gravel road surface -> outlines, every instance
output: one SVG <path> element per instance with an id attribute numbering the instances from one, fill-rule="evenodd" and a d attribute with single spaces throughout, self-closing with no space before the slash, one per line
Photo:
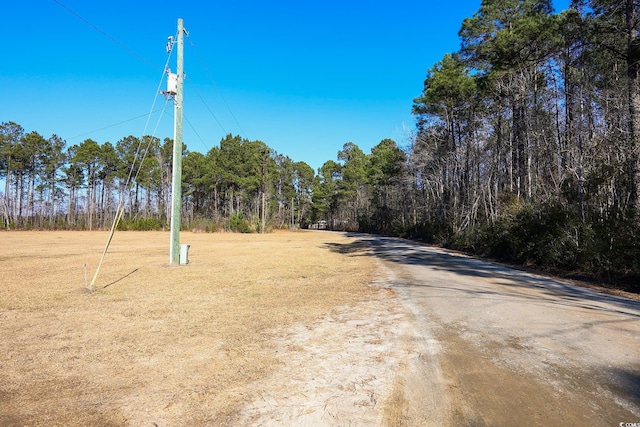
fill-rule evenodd
<path id="1" fill-rule="evenodd" d="M 412 341 L 419 349 L 420 356 L 411 360 L 402 376 L 407 402 L 404 421 L 407 425 L 494 426 L 615 426 L 640 423 L 640 302 L 602 293 L 399 239 L 359 235 L 357 239 L 369 242 L 389 273 L 389 283 L 413 316 L 414 325 Z"/>

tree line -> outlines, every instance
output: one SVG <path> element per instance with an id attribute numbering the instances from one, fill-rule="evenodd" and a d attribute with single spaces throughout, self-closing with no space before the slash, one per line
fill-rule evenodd
<path id="1" fill-rule="evenodd" d="M 317 171 L 272 150 L 265 143 L 228 135 L 206 154 L 184 150 L 183 171 L 183 227 L 208 230 L 263 231 L 285 227 L 306 227 L 320 223 L 330 229 L 372 232 L 410 237 L 522 264 L 613 279 L 626 278 L 632 289 L 640 277 L 640 80 L 639 4 L 632 0 L 573 0 L 567 10 L 554 14 L 550 0 L 483 0 L 478 11 L 461 23 L 459 51 L 448 53 L 427 71 L 423 90 L 412 103 L 417 128 L 403 146 L 387 138 L 365 153 L 352 141 L 345 144 L 335 160 L 327 160 Z M 126 210 L 122 228 L 163 228 L 168 224 L 172 151 L 170 139 L 125 137 L 114 145 L 87 140 L 67 148 L 57 135 L 47 139 L 35 132 L 27 133 L 18 125 L 9 121 L 0 126 L 0 178 L 5 178 L 2 213 L 5 228 L 106 228 L 111 223 L 117 203 L 124 202 Z M 148 152 L 142 165 L 132 165 L 140 146 Z M 130 189 L 124 186 L 132 174 Z"/>
<path id="2" fill-rule="evenodd" d="M 5 122 L 0 125 L 0 178 L 4 179 L 4 191 L 1 195 L 3 224 L 6 229 L 101 229 L 110 227 L 120 205 L 125 209 L 120 228 L 141 230 L 167 228 L 170 220 L 173 140 L 168 138 L 163 141 L 151 136 L 122 138 L 114 145 L 108 142 L 101 144 L 91 139 L 69 146 L 57 135 L 46 138 L 34 131 L 28 133 L 17 123 Z M 183 144 L 182 227 L 208 230 L 227 229 L 246 232 L 267 230 L 274 227 L 296 227 L 305 221 L 310 205 L 315 176 L 313 169 L 308 165 L 278 154 L 261 141 L 250 141 L 237 136 L 228 135 L 206 154 L 188 151 Z"/>
<path id="3" fill-rule="evenodd" d="M 229 134 L 205 154 L 189 151 L 183 144 L 182 177 L 182 228 L 208 231 L 225 230 L 244 232 L 262 232 L 277 228 L 301 228 L 324 221 L 329 229 L 358 230 L 364 217 L 372 210 L 370 196 L 389 184 L 384 177 L 405 159 L 405 153 L 391 140 L 385 139 L 366 156 L 354 143 L 347 143 L 338 154 L 339 162 L 327 161 L 317 173 L 306 162 L 296 162 L 272 149 L 262 141 L 253 141 Z M 173 139 L 165 138 L 126 136 L 113 145 L 110 141 L 101 144 L 91 139 L 69 146 L 57 135 L 46 138 L 35 131 L 27 132 L 16 122 L 0 123 L 0 179 L 4 179 L 4 192 L 1 193 L 3 229 L 103 229 L 111 227 L 119 206 L 125 210 L 120 228 L 140 230 L 168 228 L 171 212 L 171 192 Z"/>
<path id="4" fill-rule="evenodd" d="M 417 125 L 408 145 L 399 150 L 392 141 L 379 144 L 366 156 L 348 144 L 338 155 L 339 162 L 328 161 L 320 170 L 321 184 L 319 195 L 326 203 L 325 215 L 330 225 L 343 224 L 362 230 L 410 237 L 499 259 L 549 270 L 621 282 L 629 289 L 640 292 L 640 4 L 632 0 L 573 0 L 567 10 L 554 14 L 550 0 L 482 0 L 479 10 L 460 24 L 460 50 L 447 54 L 427 71 L 423 92 L 414 100 L 413 111 Z"/>
<path id="5" fill-rule="evenodd" d="M 552 269 L 627 279 L 629 286 L 638 290 L 640 275 L 639 217 L 640 207 L 640 47 L 640 5 L 634 0 L 572 0 L 569 9 L 555 15 L 548 0 L 483 0 L 477 13 L 463 21 L 459 33 L 461 50 L 446 55 L 427 72 L 423 93 L 414 100 L 413 111 L 417 119 L 417 129 L 406 168 L 404 185 L 417 209 L 423 208 L 412 233 L 489 256 Z"/>

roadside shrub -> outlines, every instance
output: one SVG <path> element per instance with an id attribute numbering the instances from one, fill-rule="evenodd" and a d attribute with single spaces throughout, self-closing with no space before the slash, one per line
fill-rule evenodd
<path id="1" fill-rule="evenodd" d="M 590 214 L 592 231 L 589 251 L 584 261 L 590 270 L 606 281 L 621 281 L 626 289 L 635 292 L 640 292 L 640 227 L 638 227 L 638 219 L 632 214 L 623 215 L 619 212 L 612 212 L 605 215 L 599 215 L 595 213 Z"/>
<path id="2" fill-rule="evenodd" d="M 451 224 L 445 221 L 440 221 L 436 220 L 419 224 L 410 228 L 407 232 L 407 237 L 413 239 L 421 241 L 430 244 L 441 245 L 446 247 L 450 246 L 453 238 L 453 230 Z"/>
<path id="3" fill-rule="evenodd" d="M 244 218 L 243 212 L 235 212 L 231 214 L 231 215 L 228 221 L 228 227 L 231 231 L 243 233 L 250 233 L 253 231 L 250 222 Z"/>
<path id="4" fill-rule="evenodd" d="M 536 206 L 522 205 L 519 209 L 501 217 L 496 221 L 481 228 L 477 234 L 477 239 L 473 245 L 481 255 L 526 265 L 533 265 L 549 269 L 562 268 L 575 268 L 578 261 L 579 251 L 583 226 L 575 214 L 566 210 L 558 204 L 545 204 Z"/>
<path id="5" fill-rule="evenodd" d="M 188 228 L 189 229 L 196 232 L 204 232 L 209 233 L 216 232 L 218 226 L 215 221 L 204 217 L 197 217 L 189 223 Z"/>

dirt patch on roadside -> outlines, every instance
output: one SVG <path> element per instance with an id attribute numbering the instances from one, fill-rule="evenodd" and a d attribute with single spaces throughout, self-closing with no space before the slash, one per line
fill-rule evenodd
<path id="1" fill-rule="evenodd" d="M 250 401 L 241 411 L 235 425 L 281 426 L 286 425 L 333 426 L 339 425 L 370 426 L 389 424 L 396 415 L 394 411 L 397 403 L 389 399 L 392 385 L 405 356 L 398 345 L 401 338 L 402 326 L 406 320 L 392 293 L 380 288 L 370 299 L 355 305 L 336 308 L 328 315 L 312 323 L 301 324 L 275 334 L 275 357 L 280 366 L 272 375 L 251 385 L 249 389 L 241 391 Z"/>

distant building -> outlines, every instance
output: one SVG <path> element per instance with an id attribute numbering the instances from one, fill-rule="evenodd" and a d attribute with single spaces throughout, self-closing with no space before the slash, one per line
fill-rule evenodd
<path id="1" fill-rule="evenodd" d="M 327 221 L 323 220 L 319 221 L 318 222 L 309 224 L 308 228 L 311 229 L 322 230 L 326 230 L 327 228 Z"/>

